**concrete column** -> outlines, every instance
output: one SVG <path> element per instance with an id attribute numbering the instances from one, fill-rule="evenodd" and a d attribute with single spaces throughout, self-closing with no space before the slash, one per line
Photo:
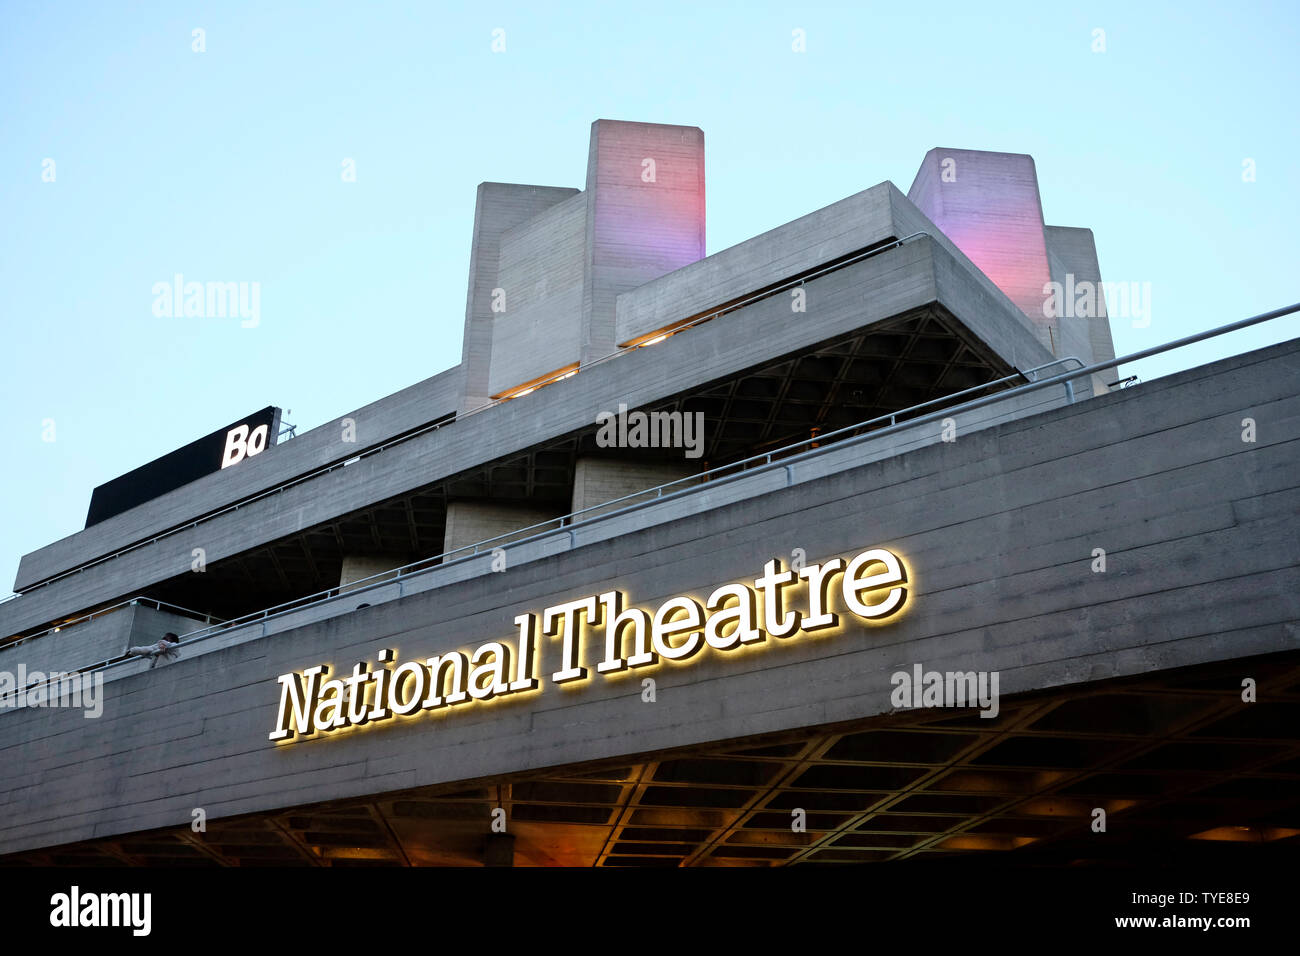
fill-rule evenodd
<path id="1" fill-rule="evenodd" d="M 1064 354 L 1055 320 L 1044 316 L 1044 285 L 1051 281 L 1040 198 L 1033 157 L 1023 154 L 938 148 L 928 151 L 907 196 L 1031 320 L 1041 342 L 1059 356 Z"/>
<path id="2" fill-rule="evenodd" d="M 444 550 L 449 551 L 501 535 L 503 543 L 526 536 L 522 529 L 558 517 L 560 513 L 555 509 L 542 509 L 525 505 L 483 499 L 455 501 L 448 504 L 445 529 Z"/>
<path id="3" fill-rule="evenodd" d="M 577 194 L 578 190 L 571 188 L 495 183 L 483 183 L 478 187 L 471 253 L 462 358 L 464 378 L 458 410 L 462 414 L 489 401 L 488 377 L 492 353 L 493 327 L 492 290 L 497 287 L 501 236 L 508 229 L 532 218 L 554 205 Z"/>
<path id="4" fill-rule="evenodd" d="M 579 362 L 586 216 L 586 194 L 574 194 L 502 234 L 499 246 L 499 264 L 492 308 L 491 363 L 488 386 L 490 398 L 511 393 L 565 369 L 576 367 Z"/>
<path id="5" fill-rule="evenodd" d="M 703 132 L 695 127 L 598 120 L 592 125 L 585 190 L 492 183 L 481 184 L 477 201 L 463 352 L 464 383 L 460 407 L 462 413 L 495 398 L 508 396 L 616 350 L 616 296 L 705 257 Z"/>
<path id="6" fill-rule="evenodd" d="M 704 135 L 697 127 L 599 120 L 592 125 L 586 183 L 587 209 L 585 277 L 582 308 L 582 363 L 613 352 L 616 346 L 615 297 L 705 257 Z"/>
<path id="7" fill-rule="evenodd" d="M 1061 355 L 1077 354 L 1088 364 L 1114 358 L 1115 354 L 1107 308 L 1093 234 L 1088 228 L 1045 226 L 1045 235 L 1053 282 L 1060 287 L 1065 307 L 1060 323 L 1064 345 Z M 1093 376 L 1093 393 L 1107 394 L 1109 385 L 1120 378 L 1117 368 Z"/>
<path id="8" fill-rule="evenodd" d="M 608 457 L 583 457 L 576 462 L 572 509 L 577 511 L 642 491 L 704 470 L 705 466 L 701 461 L 658 462 Z M 597 508 L 583 517 L 589 517 L 627 506 L 636 502 L 655 498 L 655 493 L 637 496 L 606 508 Z M 689 486 L 684 483 L 680 487 L 684 489 Z"/>
<path id="9" fill-rule="evenodd" d="M 367 586 L 381 580 L 387 580 L 396 576 L 396 569 L 409 562 L 405 556 L 393 555 L 344 555 L 340 577 L 340 590 L 345 592 L 354 589 L 348 585 L 384 572 L 392 572 L 378 577 L 373 581 L 366 581 Z"/>

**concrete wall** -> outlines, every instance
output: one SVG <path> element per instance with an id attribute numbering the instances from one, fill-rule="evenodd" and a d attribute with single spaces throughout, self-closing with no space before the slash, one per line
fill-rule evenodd
<path id="1" fill-rule="evenodd" d="M 579 193 L 574 188 L 494 183 L 482 183 L 478 188 L 473 229 L 462 355 L 460 391 L 457 397 L 457 409 L 462 414 L 490 402 L 491 390 L 489 383 L 493 342 L 492 290 L 499 287 L 500 240 L 505 232 Z"/>
<path id="2" fill-rule="evenodd" d="M 59 631 L 0 648 L 0 670 L 15 674 L 22 663 L 28 672 L 72 672 L 122 655 L 127 647 L 156 643 L 167 631 L 182 634 L 204 625 L 204 620 L 143 605 L 135 605 L 121 608 L 63 628 Z"/>
<path id="3" fill-rule="evenodd" d="M 616 341 L 623 346 L 671 325 L 813 269 L 845 255 L 899 237 L 890 193 L 896 191 L 892 184 L 883 183 L 832 204 L 619 295 L 617 299 Z"/>
<path id="4" fill-rule="evenodd" d="M 577 235 L 584 237 L 582 309 L 578 333 L 583 361 L 628 341 L 859 248 L 923 228 L 951 253 L 957 247 L 887 182 L 686 268 L 704 253 L 703 137 L 697 128 L 599 121 L 592 128 L 586 194 L 571 188 L 485 183 L 479 186 L 472 246 L 462 365 L 359 409 L 260 455 L 23 557 L 13 586 L 20 591 L 89 560 L 106 555 L 392 438 L 451 412 L 478 408 L 495 393 L 490 377 L 502 390 L 563 364 L 573 349 Z M 1036 186 L 1029 157 L 1015 157 L 1000 166 L 990 158 L 1010 155 L 947 150 L 930 152 L 913 187 L 934 213 L 948 219 L 966 209 L 950 184 L 938 183 L 940 154 L 963 158 L 962 170 L 975 176 L 991 162 L 984 186 L 965 184 L 979 201 L 1005 193 L 1019 195 Z M 1063 228 L 1052 234 L 1055 254 L 1083 274 L 1096 262 L 1090 235 Z M 504 280 L 517 310 L 494 319 L 491 293 Z M 1094 320 L 1088 329 L 1093 354 L 1101 356 L 1109 346 L 1109 325 Z M 655 183 L 641 180 L 645 158 L 655 159 Z M 994 288 L 984 276 L 971 269 L 976 284 Z M 343 441 L 349 418 L 356 443 Z"/>
<path id="5" fill-rule="evenodd" d="M 653 462 L 607 456 L 598 457 L 586 456 L 576 462 L 572 508 L 575 512 L 698 473 L 705 467 L 701 461 Z M 655 495 L 634 497 L 612 506 L 610 510 L 618 509 Z M 601 513 L 605 509 L 599 509 L 589 513 L 586 517 Z M 684 483 L 672 490 L 680 490 L 690 486 Z"/>
<path id="6" fill-rule="evenodd" d="M 501 543 L 517 539 L 522 534 L 509 534 L 559 516 L 560 512 L 518 504 L 485 500 L 481 501 L 452 501 L 448 506 L 443 551 L 449 551 L 502 535 Z"/>
<path id="7" fill-rule="evenodd" d="M 58 632 L 36 637 L 18 644 L 0 648 L 0 671 L 16 674 L 20 663 L 29 670 L 67 672 L 118 656 L 127 645 L 132 630 L 134 608 L 123 607 L 81 623 L 63 628 Z M 160 639 L 164 630 L 154 640 Z"/>
<path id="8" fill-rule="evenodd" d="M 989 277 L 1031 319 L 1043 344 L 1049 344 L 1048 328 L 1056 324 L 1043 315 L 1043 286 L 1051 277 L 1047 256 L 1042 209 L 1033 157 L 1023 154 L 935 148 L 927 152 L 907 197 L 957 245 L 985 275 Z"/>
<path id="9" fill-rule="evenodd" d="M 1090 364 L 1115 358 L 1115 353 L 1093 233 L 1087 228 L 1045 226 L 1045 236 L 1053 281 L 1060 285 L 1064 294 L 1068 288 L 1081 289 L 1081 283 L 1090 283 L 1095 293 L 1094 308 L 1092 316 L 1065 314 L 1059 321 L 1065 343 L 1063 354 L 1077 354 Z M 1095 391 L 1102 393 L 1122 376 L 1119 369 L 1113 368 L 1096 375 Z M 1067 313 L 1077 312 L 1072 307 Z"/>
<path id="10" fill-rule="evenodd" d="M 471 269 L 470 314 L 466 328 L 466 409 L 471 395 L 481 400 L 484 348 L 490 353 L 485 394 L 495 398 L 564 367 L 607 355 L 615 350 L 615 299 L 619 294 L 704 257 L 704 133 L 694 127 L 599 120 L 592 124 L 585 191 L 575 196 L 570 190 L 537 194 L 559 202 L 529 214 L 507 187 L 493 183 L 496 208 L 510 201 L 492 217 L 481 190 L 482 215 L 476 215 L 475 259 Z M 494 313 L 490 309 L 492 288 L 504 291 L 506 309 Z M 498 233 L 480 225 L 504 220 L 504 215 L 520 216 Z"/>
<path id="11" fill-rule="evenodd" d="M 586 269 L 584 289 L 582 363 L 614 352 L 620 339 L 616 331 L 616 296 L 705 257 L 704 135 L 700 128 L 600 120 L 592 124 L 585 193 L 588 197 Z"/>
<path id="12" fill-rule="evenodd" d="M 681 495 L 674 488 L 662 497 L 648 494 L 611 508 L 598 508 L 560 529 L 548 513 L 494 508 L 493 503 L 466 502 L 472 510 L 493 519 L 485 524 L 463 524 L 457 545 L 463 547 L 516 528 L 521 529 L 545 520 L 551 529 L 532 533 L 525 542 L 522 534 L 507 535 L 502 542 L 510 566 L 550 559 L 562 553 L 758 497 L 944 442 L 948 417 L 954 421 L 954 433 L 964 438 L 984 428 L 1069 404 L 1064 389 L 1058 386 L 1030 393 L 1007 396 L 981 408 L 952 412 L 939 421 L 904 424 L 892 430 L 874 432 L 863 442 L 825 446 L 815 452 L 783 460 L 777 469 L 751 470 L 700 483 L 683 483 Z M 365 585 L 364 597 L 327 600 L 233 628 L 210 629 L 197 624 L 178 632 L 185 640 L 185 655 L 205 654 L 349 613 L 362 601 L 374 605 L 468 580 L 491 571 L 496 556 L 489 550 L 477 555 L 466 553 L 402 576 L 400 581 L 387 576 L 380 583 Z M 105 675 L 110 681 L 135 673 L 128 668 L 115 668 Z M 583 487 L 584 498 L 590 494 L 585 473 L 574 483 Z M 91 658 L 77 659 L 76 666 L 94 662 Z M 640 506 L 628 512 L 626 506 L 635 502 Z M 646 486 L 638 480 L 629 490 Z"/>
<path id="13" fill-rule="evenodd" d="M 264 499 L 0 605 L 0 634 L 11 634 L 76 611 L 139 593 L 147 585 L 189 570 L 193 547 L 205 548 L 208 564 L 439 480 L 538 443 L 589 429 L 601 409 L 648 407 L 709 380 L 726 377 L 766 361 L 939 302 L 950 315 L 962 316 L 964 333 L 989 354 L 1017 367 L 1029 368 L 1052 358 L 1025 329 L 1023 315 L 1007 304 L 1004 296 L 936 241 L 923 238 L 808 282 L 810 313 L 793 322 L 788 299 L 764 299 L 649 348 L 635 350 L 523 397 L 491 408 Z"/>
<path id="14" fill-rule="evenodd" d="M 398 568 L 407 563 L 410 559 L 401 555 L 345 555 L 342 561 L 339 586 L 345 590 L 350 590 L 347 586 Z M 381 580 L 392 575 L 385 575 Z"/>
<path id="15" fill-rule="evenodd" d="M 992 348 L 1018 369 L 1028 369 L 1055 358 L 1045 343 L 1039 341 L 1039 328 L 1004 292 L 985 275 L 957 245 L 912 202 L 889 183 L 892 212 L 896 229 L 904 236 L 923 233 L 944 252 L 937 259 L 944 274 L 952 274 L 969 289 L 963 296 L 963 305 L 974 311 L 960 313 L 963 324 L 971 321 L 971 316 L 994 315 L 998 317 L 996 339 L 986 339 Z"/>
<path id="16" fill-rule="evenodd" d="M 1015 349 L 1017 354 L 1002 353 L 1015 365 L 1026 368 L 1053 357 L 1046 347 L 1035 345 L 1037 333 L 1034 323 L 993 283 L 947 235 L 891 183 L 886 181 L 620 295 L 617 300 L 617 340 L 623 346 L 670 326 L 869 247 L 923 233 L 943 249 L 977 297 L 982 314 L 998 315 L 1000 324 L 1014 330 L 1001 338 L 1002 347 Z M 1017 330 L 1029 331 L 1034 338 L 1019 335 Z"/>
<path id="17" fill-rule="evenodd" d="M 13 589 L 20 591 L 68 569 L 187 523 L 199 517 L 332 463 L 345 460 L 364 450 L 455 411 L 460 378 L 454 368 L 408 387 L 273 447 L 235 466 L 207 476 L 22 557 Z M 346 362 L 342 360 L 336 374 L 346 373 Z M 353 443 L 343 440 L 350 435 L 356 437 Z M 75 608 L 63 608 L 65 613 L 75 613 Z M 350 430 L 344 423 L 351 418 Z"/>
<path id="18" fill-rule="evenodd" d="M 497 287 L 503 291 L 506 309 L 493 315 L 489 391 L 493 397 L 579 361 L 582 326 L 582 306 L 587 214 L 587 196 L 581 192 L 501 234 Z"/>
<path id="19" fill-rule="evenodd" d="M 144 672 L 105 685 L 105 710 L 99 721 L 56 709 L 4 713 L 0 758 L 11 770 L 0 783 L 0 853 L 182 823 L 200 805 L 210 818 L 674 748 L 868 717 L 890 710 L 891 673 L 917 663 L 939 670 L 998 670 L 1003 695 L 1292 649 L 1300 633 L 1300 466 L 1300 339 L 849 470 L 491 574 Z M 276 747 L 267 740 L 280 698 L 275 676 L 323 662 L 370 660 L 385 646 L 406 660 L 511 636 L 514 615 L 618 586 L 639 606 L 756 575 L 764 559 L 803 547 L 811 561 L 879 545 L 894 548 L 912 567 L 910 608 L 894 625 L 782 642 L 739 657 L 709 651 L 688 665 L 656 669 L 657 703 L 642 703 L 639 681 L 593 680 L 512 700 Z M 538 672 L 547 678 L 556 664 L 556 641 L 545 642 Z M 1257 442 L 1241 442 L 1241 417 L 1259 422 Z M 1096 547 L 1108 552 L 1106 573 L 1091 570 Z"/>

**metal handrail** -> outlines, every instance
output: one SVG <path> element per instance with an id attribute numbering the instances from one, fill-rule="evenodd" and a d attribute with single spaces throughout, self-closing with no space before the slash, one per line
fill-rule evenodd
<path id="1" fill-rule="evenodd" d="M 351 583 L 181 635 L 186 642 L 199 641 L 226 631 L 271 618 L 338 600 L 346 593 L 350 599 L 397 580 L 400 594 L 400 578 L 432 565 L 442 567 L 474 558 L 487 545 L 508 537 L 516 547 L 546 535 L 589 519 L 572 519 L 595 509 L 604 512 L 599 518 L 611 518 L 690 494 L 694 487 L 663 494 L 663 489 L 687 482 L 715 485 L 778 467 L 787 469 L 787 487 L 791 481 L 793 464 L 819 456 L 830 450 L 819 447 L 829 439 L 907 413 L 907 409 L 803 440 L 766 453 L 660 485 L 552 519 L 364 578 Z M 849 435 L 835 446 L 835 451 L 946 416 L 959 414 L 1056 385 L 1066 385 L 1076 379 L 1300 311 L 1300 302 L 1275 310 L 1100 363 L 1096 363 L 935 411 L 904 422 L 895 421 L 858 435 Z M 707 476 L 762 459 L 762 464 L 711 480 Z M 921 407 L 998 384 L 991 382 L 913 407 Z M 112 668 L 132 659 L 102 662 L 83 668 L 80 672 Z M 1025 375 L 1076 358 L 1071 356 L 1019 373 Z M 607 511 L 610 505 L 633 498 L 640 499 L 614 511 Z M 515 536 L 535 528 L 543 529 L 522 539 Z M 442 560 L 471 548 L 471 553 L 449 560 Z M 792 450 L 811 445 L 800 453 Z"/>
<path id="2" fill-rule="evenodd" d="M 193 528 L 292 487 L 424 435 L 488 409 L 514 400 L 514 396 L 505 396 L 456 415 L 451 421 L 435 422 L 372 447 L 271 488 L 242 499 L 185 524 L 166 529 L 148 539 L 144 539 L 35 583 L 22 591 L 0 600 L 0 604 L 154 543 L 161 539 Z M 844 260 L 785 281 L 765 291 L 708 312 L 672 328 L 666 335 L 673 335 L 745 306 L 804 284 L 809 280 L 847 267 L 921 237 L 930 236 L 925 232 L 919 232 L 852 255 Z M 593 359 L 578 368 L 578 372 L 638 349 L 644 345 L 630 345 Z M 536 384 L 531 391 L 571 376 L 575 370 L 553 375 Z"/>
<path id="3" fill-rule="evenodd" d="M 722 477 L 723 472 L 736 469 L 751 474 L 758 462 L 771 463 L 773 457 L 807 444 L 818 445 L 836 440 L 840 436 L 887 421 L 893 426 L 901 416 L 975 392 L 981 391 L 1071 360 L 1083 367 L 1083 362 L 1075 356 L 1067 356 L 1050 362 L 885 415 L 793 443 L 787 446 L 612 499 L 550 519 L 510 531 L 362 578 L 352 582 L 276 605 L 221 623 L 221 629 L 228 629 L 334 599 L 345 593 L 352 594 L 434 566 L 446 566 L 464 551 L 466 558 L 475 556 L 494 543 L 507 539 L 517 543 L 579 523 L 588 512 L 600 511 L 606 515 L 624 513 L 628 508 L 610 510 L 611 506 L 634 501 L 654 493 L 656 501 L 663 499 L 665 490 L 678 485 L 691 486 Z M 1010 394 L 1010 390 L 995 394 L 998 399 Z M 204 628 L 186 635 L 201 634 Z M 912 419 L 903 424 L 915 424 Z"/>

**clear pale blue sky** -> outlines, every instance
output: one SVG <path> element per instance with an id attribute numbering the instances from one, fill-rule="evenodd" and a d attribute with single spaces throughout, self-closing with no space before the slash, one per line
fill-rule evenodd
<path id="1" fill-rule="evenodd" d="M 92 487 L 269 403 L 293 410 L 289 419 L 305 430 L 458 363 L 476 185 L 485 179 L 582 187 L 590 122 L 605 118 L 697 125 L 706 132 L 708 252 L 719 250 L 888 178 L 906 190 L 926 149 L 937 146 L 1028 152 L 1036 158 L 1047 222 L 1093 228 L 1104 278 L 1152 283 L 1151 327 L 1113 323 L 1120 355 L 1300 299 L 1295 231 L 1300 199 L 1298 4 L 1091 3 L 1067 12 L 1058 4 L 593 4 L 276 3 L 2 3 L 0 7 L 0 314 L 3 349 L 0 496 L 0 594 L 12 583 L 19 556 L 82 528 Z M 179 272 L 191 279 L 260 282 L 261 325 L 245 330 L 236 319 L 156 319 L 151 287 Z M 1300 335 L 1300 321 L 1289 318 L 1132 368 L 1146 378 Z M 791 52 L 792 29 L 806 30 L 807 53 Z M 342 159 L 356 160 L 357 182 L 341 181 Z M 1257 182 L 1242 183 L 1242 160 L 1256 160 Z M 1105 29 L 1107 52 L 1092 53 L 1093 28 Z M 192 52 L 192 29 L 206 30 L 206 53 Z M 504 54 L 489 48 L 496 27 L 507 31 Z M 41 182 L 43 159 L 55 159 L 55 182 Z M 54 419 L 55 441 L 42 441 L 43 420 Z"/>

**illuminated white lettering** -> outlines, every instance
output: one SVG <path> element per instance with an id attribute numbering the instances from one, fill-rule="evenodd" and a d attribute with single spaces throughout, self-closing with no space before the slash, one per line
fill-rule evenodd
<path id="1" fill-rule="evenodd" d="M 653 668 L 665 661 L 686 662 L 708 649 L 726 653 L 747 646 L 759 651 L 770 636 L 785 639 L 837 631 L 846 617 L 875 626 L 899 614 L 907 600 L 910 584 L 907 566 L 888 549 L 874 548 L 845 559 L 837 556 L 788 570 L 777 557 L 766 561 L 762 575 L 749 583 L 726 584 L 716 588 L 703 603 L 685 594 L 666 598 L 652 610 L 627 604 L 623 591 L 611 590 L 549 606 L 540 613 L 517 614 L 518 644 L 489 640 L 470 650 L 451 650 L 426 659 L 394 665 L 394 650 L 382 649 L 376 669 L 360 661 L 348 677 L 320 680 L 330 670 L 325 664 L 277 677 L 282 692 L 272 741 L 283 741 L 394 718 L 405 718 L 452 705 L 495 706 L 499 699 L 539 690 L 539 634 L 558 639 L 559 669 L 550 674 L 553 684 L 586 681 L 591 675 L 583 660 L 588 639 L 605 652 L 594 670 L 610 677 L 637 668 Z M 831 610 L 833 589 L 838 591 L 849 616 Z"/>

